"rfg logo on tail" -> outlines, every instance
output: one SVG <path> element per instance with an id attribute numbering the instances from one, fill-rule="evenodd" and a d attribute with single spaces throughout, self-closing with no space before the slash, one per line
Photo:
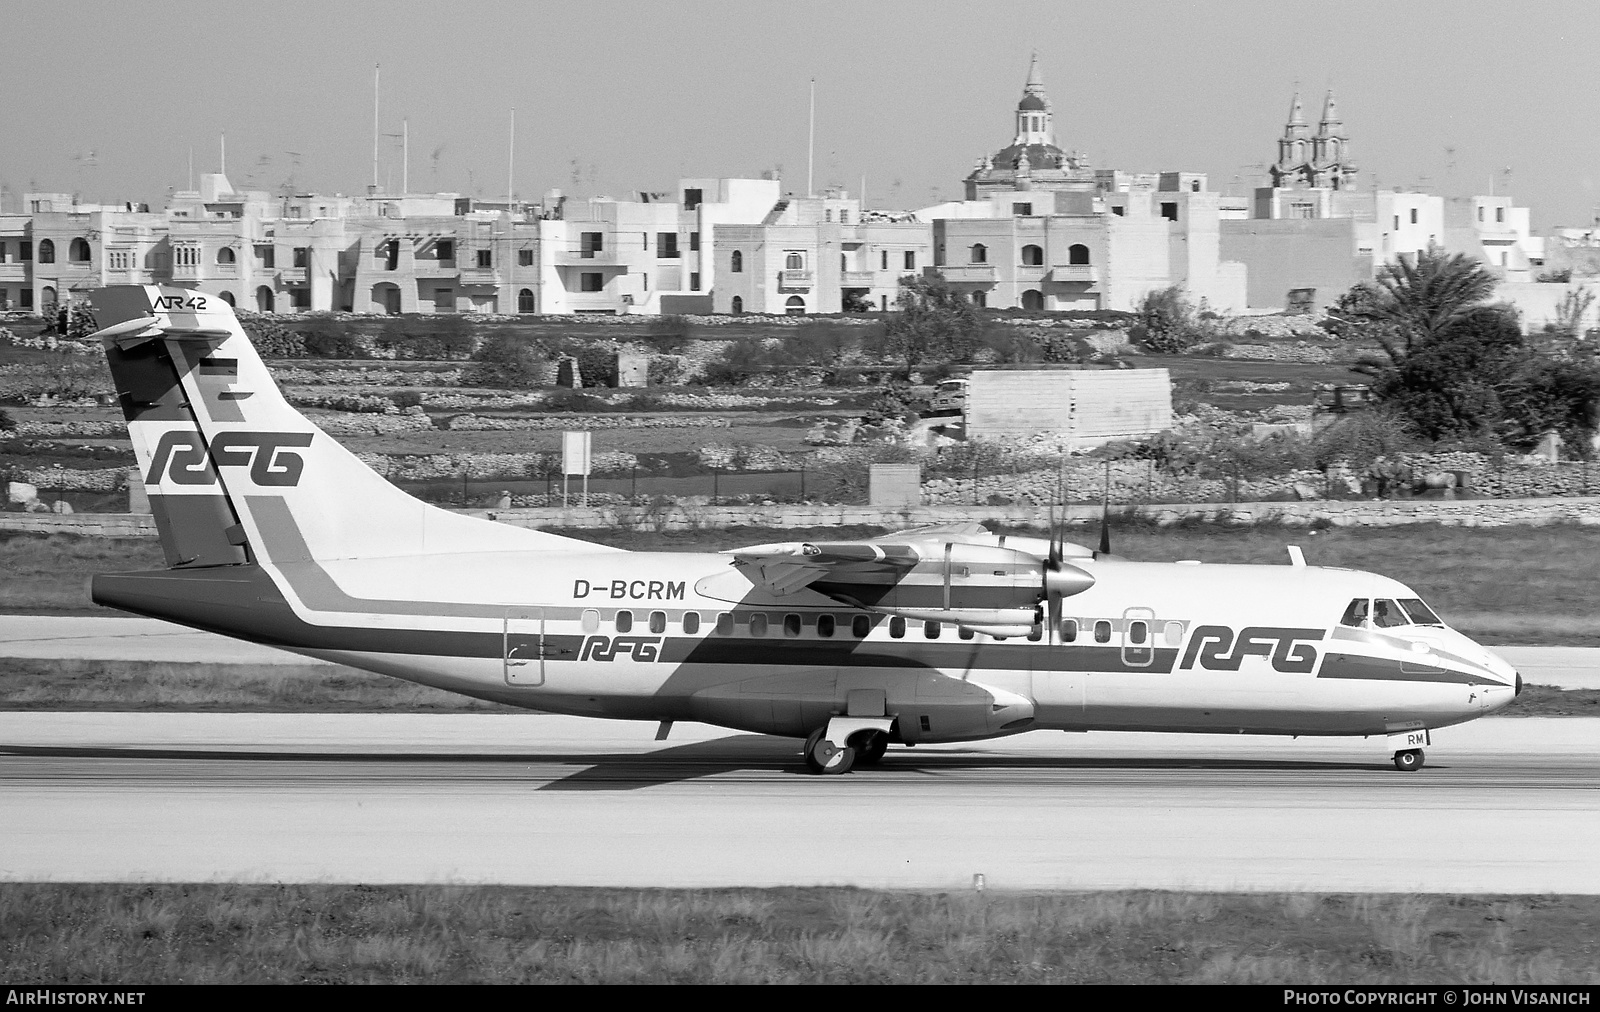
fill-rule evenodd
<path id="1" fill-rule="evenodd" d="M 312 443 L 313 433 L 263 432 L 226 432 L 218 434 L 208 445 L 200 433 L 193 430 L 172 430 L 163 434 L 154 451 L 145 481 L 147 485 L 158 485 L 164 482 L 190 486 L 213 485 L 219 483 L 215 466 L 249 466 L 250 479 L 255 485 L 265 487 L 297 487 L 304 468 L 304 457 L 288 448 L 304 448 Z"/>
<path id="2" fill-rule="evenodd" d="M 1246 627 L 1235 636 L 1234 630 L 1225 626 L 1205 625 L 1195 629 L 1180 665 L 1180 669 L 1192 669 L 1198 657 L 1200 668 L 1218 671 L 1239 671 L 1246 655 L 1268 656 L 1274 670 L 1285 673 L 1310 673 L 1315 667 L 1318 657 L 1317 649 L 1305 641 L 1319 641 L 1324 638 L 1325 630 L 1314 628 Z"/>

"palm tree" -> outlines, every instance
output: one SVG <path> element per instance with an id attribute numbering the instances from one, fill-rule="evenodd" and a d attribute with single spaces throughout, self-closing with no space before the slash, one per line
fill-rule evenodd
<path id="1" fill-rule="evenodd" d="M 1375 337 L 1394 365 L 1400 365 L 1419 347 L 1433 344 L 1469 319 L 1491 297 L 1498 282 L 1477 259 L 1461 254 L 1446 255 L 1439 247 L 1431 245 L 1411 258 L 1401 257 L 1379 269 L 1374 283 L 1366 287 L 1354 313 L 1372 324 Z"/>

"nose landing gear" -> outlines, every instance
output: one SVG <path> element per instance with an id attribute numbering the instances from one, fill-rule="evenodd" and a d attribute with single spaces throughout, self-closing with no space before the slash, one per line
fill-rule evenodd
<path id="1" fill-rule="evenodd" d="M 1422 769 L 1425 757 L 1423 749 L 1409 749 L 1395 752 L 1393 761 L 1397 770 L 1404 772 L 1411 772 Z"/>

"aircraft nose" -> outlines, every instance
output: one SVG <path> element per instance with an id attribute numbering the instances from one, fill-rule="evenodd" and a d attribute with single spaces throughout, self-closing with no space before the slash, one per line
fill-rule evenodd
<path id="1" fill-rule="evenodd" d="M 1514 695 L 1520 695 L 1523 689 L 1523 680 L 1521 675 L 1518 672 L 1515 677 Z"/>

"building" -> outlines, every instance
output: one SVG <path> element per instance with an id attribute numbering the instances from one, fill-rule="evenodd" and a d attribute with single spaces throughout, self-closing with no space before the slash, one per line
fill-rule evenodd
<path id="1" fill-rule="evenodd" d="M 882 215 L 862 214 L 859 200 L 840 190 L 817 197 L 787 197 L 776 202 L 758 225 L 723 224 L 717 228 L 714 258 L 718 281 L 713 294 L 712 309 L 724 313 L 752 312 L 797 315 L 868 310 L 887 311 L 895 305 L 901 277 L 919 272 L 932 262 L 932 229 L 918 220 L 885 221 Z"/>
<path id="2" fill-rule="evenodd" d="M 1143 178 L 1130 180 L 1134 188 L 1122 190 L 990 193 L 988 199 L 933 222 L 934 271 L 980 306 L 1034 310 L 1131 310 L 1150 291 L 1180 284 L 1217 311 L 1243 308 L 1246 296 L 1245 269 L 1221 259 L 1219 197 L 1205 188 L 1205 176 L 1191 173 L 1165 173 L 1152 176 L 1154 189 L 1144 188 Z M 1105 176 L 1102 180 L 1113 185 L 1130 178 Z"/>
<path id="3" fill-rule="evenodd" d="M 147 283 L 164 278 L 168 269 L 164 216 L 136 203 L 94 204 L 77 202 L 71 194 L 29 193 L 23 196 L 30 220 L 27 234 L 7 241 L 8 255 L 15 255 L 19 285 L 5 284 L 8 292 L 14 291 L 17 308 L 35 308 L 42 313 L 90 290 L 112 284 Z"/>

